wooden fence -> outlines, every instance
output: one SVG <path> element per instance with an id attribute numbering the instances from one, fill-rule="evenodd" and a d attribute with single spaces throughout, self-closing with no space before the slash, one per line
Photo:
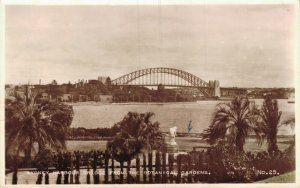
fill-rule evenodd
<path id="1" fill-rule="evenodd" d="M 56 184 L 98 184 L 102 183 L 107 184 L 128 184 L 133 183 L 137 184 L 166 183 L 188 183 L 207 182 L 210 177 L 210 164 L 206 162 L 208 157 L 202 152 L 192 152 L 188 154 L 181 154 L 177 155 L 161 152 L 144 153 L 129 161 L 118 162 L 106 151 L 101 159 L 104 162 L 100 166 L 96 157 L 91 165 L 81 166 L 78 160 L 70 160 L 61 167 L 55 167 L 44 169 L 34 169 L 37 171 L 44 172 L 42 173 L 38 173 L 36 183 L 40 184 L 44 183 L 49 185 L 49 174 L 57 171 Z M 16 171 L 13 175 L 13 181 L 18 177 Z M 80 182 L 83 178 L 79 176 L 84 176 L 85 181 Z M 82 173 L 84 171 L 87 173 Z M 16 184 L 17 182 L 12 183 Z"/>

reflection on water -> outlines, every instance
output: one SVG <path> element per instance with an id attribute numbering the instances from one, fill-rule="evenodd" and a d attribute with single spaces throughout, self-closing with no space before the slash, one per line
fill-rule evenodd
<path id="1" fill-rule="evenodd" d="M 129 111 L 133 111 L 141 113 L 148 112 L 154 112 L 155 114 L 153 121 L 158 121 L 162 130 L 164 131 L 168 131 L 170 127 L 177 126 L 178 128 L 178 132 L 188 132 L 187 126 L 190 120 L 192 121 L 192 127 L 191 133 L 201 133 L 209 124 L 216 105 L 221 101 L 199 101 L 194 103 L 175 103 L 153 104 L 119 104 L 79 105 L 73 106 L 75 115 L 71 127 L 99 128 L 97 127 L 111 127 L 115 123 L 121 120 Z M 295 104 L 291 103 L 287 103 L 287 100 L 278 100 L 279 105 L 279 109 L 282 113 L 281 122 L 295 115 Z M 294 132 L 289 126 L 281 126 L 278 133 L 280 135 L 294 134 Z M 255 103 L 260 107 L 263 101 L 262 99 L 255 99 Z"/>

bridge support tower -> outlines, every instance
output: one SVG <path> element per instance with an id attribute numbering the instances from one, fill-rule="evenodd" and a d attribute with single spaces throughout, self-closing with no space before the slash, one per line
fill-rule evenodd
<path id="1" fill-rule="evenodd" d="M 219 97 L 221 96 L 220 85 L 219 81 L 217 80 L 210 80 L 209 83 L 209 87 L 212 88 L 211 92 L 211 96 L 214 97 Z"/>

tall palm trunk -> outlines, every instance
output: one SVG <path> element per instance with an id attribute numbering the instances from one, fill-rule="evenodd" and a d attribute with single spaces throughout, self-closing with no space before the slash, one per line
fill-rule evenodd
<path id="1" fill-rule="evenodd" d="M 149 135 L 147 135 L 147 151 L 148 153 L 152 152 L 152 150 L 149 140 Z"/>
<path id="2" fill-rule="evenodd" d="M 18 172 L 18 168 L 15 168 L 13 173 L 12 184 L 17 184 L 18 182 L 18 174 L 17 176 Z"/>
<path id="3" fill-rule="evenodd" d="M 274 126 L 272 127 L 276 127 L 273 131 L 274 132 L 270 132 L 268 136 L 268 152 L 270 153 L 274 152 L 278 152 L 279 148 L 278 150 L 277 140 L 277 126 Z"/>
<path id="4" fill-rule="evenodd" d="M 270 154 L 273 153 L 277 153 L 279 149 L 278 150 L 277 141 L 277 137 L 278 127 L 280 120 L 282 112 L 278 110 L 278 104 L 277 100 L 273 99 L 269 97 L 266 97 L 263 104 L 262 109 L 262 113 L 261 115 L 263 119 L 264 123 L 264 130 L 263 130 L 266 136 L 268 145 L 268 151 Z"/>
<path id="5" fill-rule="evenodd" d="M 238 151 L 243 152 L 244 152 L 244 147 L 243 149 L 244 141 L 244 137 L 241 133 L 241 131 L 238 131 L 235 141 L 235 144 L 238 150 Z"/>
<path id="6" fill-rule="evenodd" d="M 32 138 L 30 136 L 29 140 L 29 144 L 26 150 L 25 151 L 25 156 L 24 160 L 25 164 L 29 164 L 31 161 L 31 153 L 33 142 Z"/>
<path id="7" fill-rule="evenodd" d="M 41 141 L 38 143 L 38 152 L 42 152 L 45 148 L 45 143 Z"/>

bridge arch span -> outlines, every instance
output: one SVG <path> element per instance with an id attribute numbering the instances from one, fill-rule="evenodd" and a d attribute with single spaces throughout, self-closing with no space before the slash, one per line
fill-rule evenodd
<path id="1" fill-rule="evenodd" d="M 201 87 L 205 88 L 209 87 L 209 83 L 206 82 L 200 78 L 190 73 L 178 69 L 161 67 L 156 67 L 158 68 L 150 68 L 138 70 L 127 74 L 112 80 L 112 85 L 121 85 L 119 86 L 126 85 L 131 85 L 130 83 L 135 80 L 141 77 L 151 74 L 166 74 L 173 75 L 182 79 L 191 85 L 188 85 L 180 83 L 179 83 L 173 86 L 188 86 Z M 155 83 L 153 84 L 148 84 L 151 85 L 156 85 L 160 84 L 165 85 L 169 85 L 165 83 Z M 149 85 L 147 84 L 139 84 L 142 85 Z"/>

